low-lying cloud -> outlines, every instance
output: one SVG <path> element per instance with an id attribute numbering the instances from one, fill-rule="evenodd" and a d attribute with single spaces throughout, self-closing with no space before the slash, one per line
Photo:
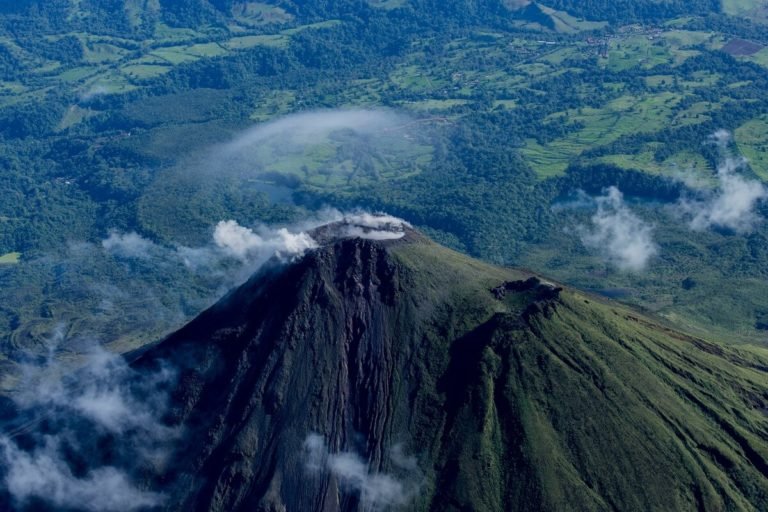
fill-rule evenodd
<path id="1" fill-rule="evenodd" d="M 659 253 L 659 249 L 653 239 L 653 227 L 633 213 L 626 204 L 622 194 L 618 188 L 611 187 L 605 190 L 604 195 L 596 198 L 597 212 L 591 217 L 591 226 L 580 226 L 578 230 L 582 243 L 587 247 L 599 252 L 605 259 L 621 270 L 638 272 L 645 269 L 650 259 Z"/>
<path id="2" fill-rule="evenodd" d="M 209 244 L 197 247 L 177 246 L 162 246 L 136 233 L 122 233 L 114 231 L 101 244 L 105 251 L 120 259 L 153 262 L 164 265 L 182 265 L 190 272 L 204 274 L 219 281 L 221 287 L 227 288 L 238 284 L 270 258 L 276 257 L 288 260 L 316 247 L 316 243 L 303 229 L 305 225 L 279 228 L 272 228 L 262 225 L 252 228 L 240 225 L 236 220 L 219 221 L 215 227 Z"/>
<path id="3" fill-rule="evenodd" d="M 158 247 L 150 241 L 134 232 L 126 233 L 122 233 L 115 231 L 111 231 L 106 239 L 102 240 L 101 245 L 106 251 L 123 258 L 130 258 L 147 259 L 152 257 L 157 251 Z"/>
<path id="4" fill-rule="evenodd" d="M 30 453 L 21 449 L 6 437 L 0 437 L 0 456 L 6 467 L 7 473 L 5 480 L 8 491 L 18 504 L 23 504 L 32 498 L 37 498 L 57 507 L 61 508 L 99 512 L 118 512 L 139 510 L 159 506 L 163 501 L 163 496 L 157 493 L 138 489 L 121 469 L 109 466 L 101 467 L 88 471 L 83 477 L 75 476 L 71 467 L 66 463 L 60 447 L 60 440 L 56 437 L 48 438 L 43 446 L 37 448 Z"/>
<path id="5" fill-rule="evenodd" d="M 266 145 L 278 145 L 282 151 L 290 151 L 299 150 L 308 145 L 324 142 L 334 132 L 345 131 L 364 136 L 373 135 L 404 124 L 409 118 L 391 111 L 380 109 L 352 109 L 348 110 L 331 110 L 300 113 L 291 115 L 253 127 L 222 148 L 224 155 L 234 156 L 239 155 L 246 149 L 257 149 Z"/>
<path id="6" fill-rule="evenodd" d="M 109 94 L 109 89 L 105 85 L 101 84 L 94 84 L 86 90 L 84 90 L 80 93 L 79 98 L 81 102 L 87 102 L 99 96 Z"/>
<path id="7" fill-rule="evenodd" d="M 407 115 L 386 109 L 337 109 L 294 114 L 257 125 L 240 133 L 229 142 L 211 147 L 194 167 L 196 180 L 212 179 L 218 182 L 225 179 L 249 180 L 250 185 L 259 190 L 258 180 L 262 179 L 292 190 L 307 180 L 335 178 L 348 181 L 359 178 L 374 180 L 379 179 L 379 172 L 412 172 L 416 155 L 424 151 L 420 141 L 430 140 L 428 121 L 420 122 Z M 263 189 L 270 197 L 275 192 Z"/>
<path id="8" fill-rule="evenodd" d="M 17 404 L 24 409 L 58 410 L 87 419 L 99 428 L 114 434 L 124 434 L 128 432 L 146 432 L 151 438 L 172 437 L 172 431 L 160 425 L 155 416 L 164 405 L 154 393 L 159 384 L 173 380 L 174 372 L 167 368 L 152 376 L 142 376 L 138 384 L 143 392 L 139 399 L 128 387 L 136 374 L 121 357 L 94 345 L 80 355 L 84 360 L 83 366 L 76 371 L 77 379 L 67 378 L 68 370 L 52 358 L 42 366 L 25 365 L 23 374 L 24 384 L 14 398 Z"/>
<path id="9" fill-rule="evenodd" d="M 751 233 L 763 219 L 756 212 L 758 202 L 768 200 L 768 188 L 757 180 L 748 179 L 739 173 L 748 163 L 746 159 L 733 156 L 728 149 L 731 139 L 731 134 L 724 130 L 720 130 L 711 136 L 712 141 L 720 149 L 723 159 L 717 170 L 717 185 L 714 189 L 698 186 L 687 196 L 681 199 L 677 207 L 680 214 L 686 219 L 692 229 L 699 231 L 714 227 L 728 229 L 738 233 Z M 688 180 L 689 185 L 697 185 Z"/>
<path id="10" fill-rule="evenodd" d="M 415 458 L 404 456 L 401 445 L 394 447 L 390 454 L 390 459 L 394 468 L 405 475 L 401 480 L 390 474 L 375 471 L 355 452 L 345 452 L 331 453 L 322 435 L 312 433 L 304 441 L 307 470 L 313 473 L 328 473 L 337 479 L 342 489 L 359 494 L 362 510 L 378 510 L 390 507 L 398 507 L 407 505 L 416 497 L 423 482 L 423 478 Z"/>
<path id="11" fill-rule="evenodd" d="M 159 422 L 167 406 L 167 394 L 162 390 L 175 380 L 175 373 L 166 367 L 154 373 L 138 375 L 123 359 L 94 345 L 77 368 L 49 359 L 40 364 L 27 363 L 23 366 L 22 381 L 14 398 L 18 413 L 16 422 L 24 426 L 0 435 L 0 475 L 7 491 L 16 506 L 23 507 L 32 500 L 42 501 L 58 508 L 94 511 L 129 511 L 150 508 L 162 504 L 165 498 L 162 494 L 142 488 L 137 482 L 142 467 L 163 461 L 180 432 Z M 65 342 L 64 329 L 60 329 L 52 336 L 50 351 L 54 353 L 58 345 Z"/>

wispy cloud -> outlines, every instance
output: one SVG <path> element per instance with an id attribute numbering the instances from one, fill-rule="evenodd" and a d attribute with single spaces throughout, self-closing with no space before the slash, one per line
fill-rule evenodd
<path id="1" fill-rule="evenodd" d="M 617 187 L 609 187 L 603 195 L 595 199 L 598 211 L 591 217 L 591 226 L 580 226 L 577 230 L 584 245 L 598 252 L 608 261 L 622 270 L 638 272 L 645 269 L 650 259 L 659 253 L 659 249 L 653 239 L 653 227 L 632 212 L 626 204 L 622 194 Z"/>
<path id="2" fill-rule="evenodd" d="M 343 489 L 360 495 L 361 506 L 362 510 L 378 510 L 389 507 L 395 507 L 407 505 L 416 497 L 423 483 L 423 477 L 419 469 L 415 458 L 404 456 L 401 445 L 394 447 L 389 456 L 393 466 L 406 474 L 405 478 L 399 479 L 392 475 L 375 471 L 355 452 L 345 452 L 331 453 L 322 435 L 314 433 L 307 436 L 304 442 L 307 469 L 314 473 L 328 473 L 337 479 Z"/>
<path id="3" fill-rule="evenodd" d="M 116 512 L 140 510 L 160 505 L 163 501 L 163 496 L 154 492 L 141 490 L 134 485 L 123 471 L 115 467 L 105 466 L 90 470 L 83 476 L 76 476 L 66 461 L 61 449 L 61 439 L 57 437 L 50 437 L 45 440 L 43 445 L 29 452 L 21 449 L 6 437 L 0 437 L 0 458 L 6 466 L 5 482 L 9 492 L 18 503 L 23 504 L 33 497 L 60 508 L 98 512 Z"/>
<path id="4" fill-rule="evenodd" d="M 159 505 L 165 500 L 162 494 L 141 488 L 134 479 L 142 466 L 164 459 L 179 432 L 162 424 L 160 420 L 167 406 L 167 395 L 161 390 L 175 379 L 175 373 L 166 367 L 155 372 L 139 375 L 120 357 L 94 346 L 84 356 L 79 369 L 50 358 L 39 364 L 29 362 L 24 365 L 19 391 L 14 397 L 19 417 L 23 420 L 24 428 L 0 436 L 0 474 L 8 492 L 18 505 L 23 506 L 34 498 L 59 508 L 94 511 L 131 511 Z M 51 338 L 50 352 L 54 353 L 58 345 L 66 342 L 63 328 L 56 331 Z"/>
<path id="5" fill-rule="evenodd" d="M 147 239 L 134 232 L 126 233 L 121 233 L 117 231 L 111 231 L 108 237 L 101 242 L 102 247 L 108 252 L 123 258 L 129 258 L 148 259 L 158 252 L 159 247 Z"/>
<path id="6" fill-rule="evenodd" d="M 99 96 L 109 94 L 109 89 L 105 85 L 101 84 L 94 84 L 86 90 L 81 91 L 79 98 L 81 102 L 87 102 Z"/>
<path id="7" fill-rule="evenodd" d="M 242 154 L 244 150 L 262 148 L 265 144 L 274 145 L 282 151 L 302 150 L 305 146 L 325 141 L 327 137 L 335 132 L 346 131 L 365 136 L 379 133 L 383 130 L 392 129 L 407 122 L 407 117 L 389 110 L 375 109 L 352 109 L 348 110 L 333 110 L 309 112 L 291 115 L 266 123 L 258 125 L 239 135 L 236 139 L 222 147 L 220 152 L 216 153 L 215 157 L 228 156 L 233 157 Z"/>
<path id="8" fill-rule="evenodd" d="M 305 231 L 307 223 L 287 227 L 273 228 L 263 225 L 259 225 L 252 228 L 240 225 L 236 220 L 223 220 L 214 227 L 210 242 L 205 245 L 194 247 L 178 246 L 163 246 L 132 232 L 124 233 L 113 231 L 101 243 L 104 250 L 118 259 L 135 260 L 162 265 L 181 265 L 191 273 L 204 274 L 210 279 L 218 280 L 223 288 L 228 288 L 237 285 L 258 269 L 264 262 L 273 257 L 288 259 L 298 256 L 318 245 Z"/>
<path id="9" fill-rule="evenodd" d="M 259 234 L 252 229 L 239 225 L 235 220 L 220 221 L 216 226 L 213 236 L 215 244 L 227 254 L 241 260 L 245 261 L 253 254 L 293 255 L 301 254 L 310 249 L 317 247 L 317 243 L 305 232 L 294 233 L 285 228 L 271 230 L 262 226 Z"/>
<path id="10" fill-rule="evenodd" d="M 332 172 L 348 179 L 361 173 L 375 179 L 377 167 L 411 169 L 416 141 L 430 136 L 428 127 L 401 113 L 384 109 L 335 109 L 294 114 L 255 126 L 240 133 L 229 142 L 208 148 L 195 167 L 195 172 L 186 174 L 201 182 L 208 180 L 220 181 L 227 179 L 257 176 L 266 173 L 279 175 L 297 184 L 308 177 L 306 173 L 321 172 L 327 176 Z M 305 172 L 300 172 L 303 164 Z"/>
<path id="11" fill-rule="evenodd" d="M 717 186 L 713 190 L 686 179 L 687 185 L 695 187 L 692 192 L 680 200 L 676 209 L 688 222 L 692 229 L 699 231 L 714 227 L 728 229 L 738 233 L 750 233 L 763 219 L 755 212 L 759 202 L 768 199 L 768 188 L 759 181 L 746 178 L 739 173 L 748 163 L 746 159 L 734 156 L 728 149 L 731 139 L 731 134 L 724 130 L 720 130 L 711 136 L 711 142 L 717 145 L 722 155 L 722 161 L 717 170 Z"/>

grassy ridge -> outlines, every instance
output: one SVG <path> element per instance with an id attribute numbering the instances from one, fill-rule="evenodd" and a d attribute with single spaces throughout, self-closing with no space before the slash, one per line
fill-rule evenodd
<path id="1" fill-rule="evenodd" d="M 444 251 L 426 246 L 412 246 L 396 250 L 399 259 L 413 268 L 418 289 L 442 290 L 450 282 L 459 283 L 457 295 L 429 295 L 434 302 L 450 301 L 449 312 L 467 312 L 468 325 L 480 323 L 452 345 L 448 373 L 451 386 L 445 389 L 448 414 L 433 452 L 441 464 L 456 468 L 457 474 L 443 475 L 436 485 L 432 510 L 462 510 L 461 506 L 487 510 L 527 510 L 536 502 L 545 510 L 761 510 L 768 502 L 768 420 L 764 414 L 768 384 L 768 351 L 754 348 L 735 349 L 683 334 L 655 319 L 597 297 L 566 289 L 556 300 L 533 303 L 521 296 L 507 297 L 504 303 L 490 300 L 481 291 L 499 272 Z M 469 314 L 482 303 L 487 309 L 485 315 Z"/>
<path id="2" fill-rule="evenodd" d="M 358 451 L 371 468 L 408 484 L 419 482 L 419 491 L 407 499 L 411 511 L 613 510 L 639 511 L 762 510 L 768 503 L 768 350 L 755 348 L 736 349 L 684 334 L 657 320 L 607 300 L 542 282 L 525 287 L 526 272 L 492 266 L 439 246 L 412 231 L 396 243 L 351 239 L 333 241 L 291 265 L 261 273 L 178 332 L 143 354 L 138 367 L 160 360 L 178 363 L 187 377 L 175 396 L 179 419 L 197 426 L 178 453 L 189 495 L 173 497 L 188 505 L 215 511 L 247 509 L 249 503 L 269 501 L 276 508 L 314 510 L 317 503 L 351 503 L 349 509 L 358 511 L 359 489 L 337 485 L 339 480 L 326 473 L 307 479 L 301 447 L 308 432 L 317 432 L 332 444 L 332 451 Z M 396 445 L 415 457 L 420 470 L 414 474 L 396 466 L 385 456 Z M 514 280 L 503 298 L 490 290 Z"/>

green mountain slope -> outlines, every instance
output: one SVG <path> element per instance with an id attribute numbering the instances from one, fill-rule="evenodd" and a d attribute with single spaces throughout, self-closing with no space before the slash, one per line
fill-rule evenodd
<path id="1" fill-rule="evenodd" d="M 411 230 L 399 241 L 378 241 L 315 235 L 328 242 L 291 265 L 262 272 L 184 328 L 137 358 L 133 365 L 142 369 L 168 360 L 182 369 L 170 418 L 188 432 L 173 462 L 158 478 L 172 493 L 168 509 L 201 510 L 376 510 L 399 506 L 409 510 L 765 510 L 768 502 L 768 354 L 764 350 L 725 347 L 676 332 L 623 306 L 541 281 L 514 270 L 490 266 L 441 247 Z M 408 464 L 391 454 L 415 456 Z M 313 459 L 320 439 L 325 453 Z"/>
<path id="2" fill-rule="evenodd" d="M 698 0 L 685 2 L 677 0 L 620 0 L 616 1 L 608 0 L 593 0 L 589 1 L 567 0 L 553 0 L 544 3 L 553 7 L 567 11 L 580 16 L 594 18 L 599 15 L 600 19 L 645 21 L 661 19 L 688 14 L 694 14 L 698 15 L 722 11 L 721 2 L 717 0 Z"/>

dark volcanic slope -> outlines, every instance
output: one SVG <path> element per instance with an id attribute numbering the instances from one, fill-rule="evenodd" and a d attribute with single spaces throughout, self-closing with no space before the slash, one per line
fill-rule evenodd
<path id="1" fill-rule="evenodd" d="M 168 359 L 184 369 L 175 397 L 174 422 L 185 422 L 187 435 L 169 472 L 161 480 L 175 493 L 168 507 L 179 510 L 353 511 L 399 506 L 408 510 L 768 510 L 768 358 L 763 350 L 726 348 L 676 333 L 622 307 L 568 290 L 560 291 L 515 272 L 486 265 L 443 248 L 410 231 L 404 240 L 383 242 L 351 238 L 330 243 L 292 264 L 259 274 L 218 304 L 136 361 L 137 367 Z M 355 452 L 369 462 L 368 476 L 351 476 Z M 418 469 L 390 455 L 395 446 L 416 458 Z"/>

